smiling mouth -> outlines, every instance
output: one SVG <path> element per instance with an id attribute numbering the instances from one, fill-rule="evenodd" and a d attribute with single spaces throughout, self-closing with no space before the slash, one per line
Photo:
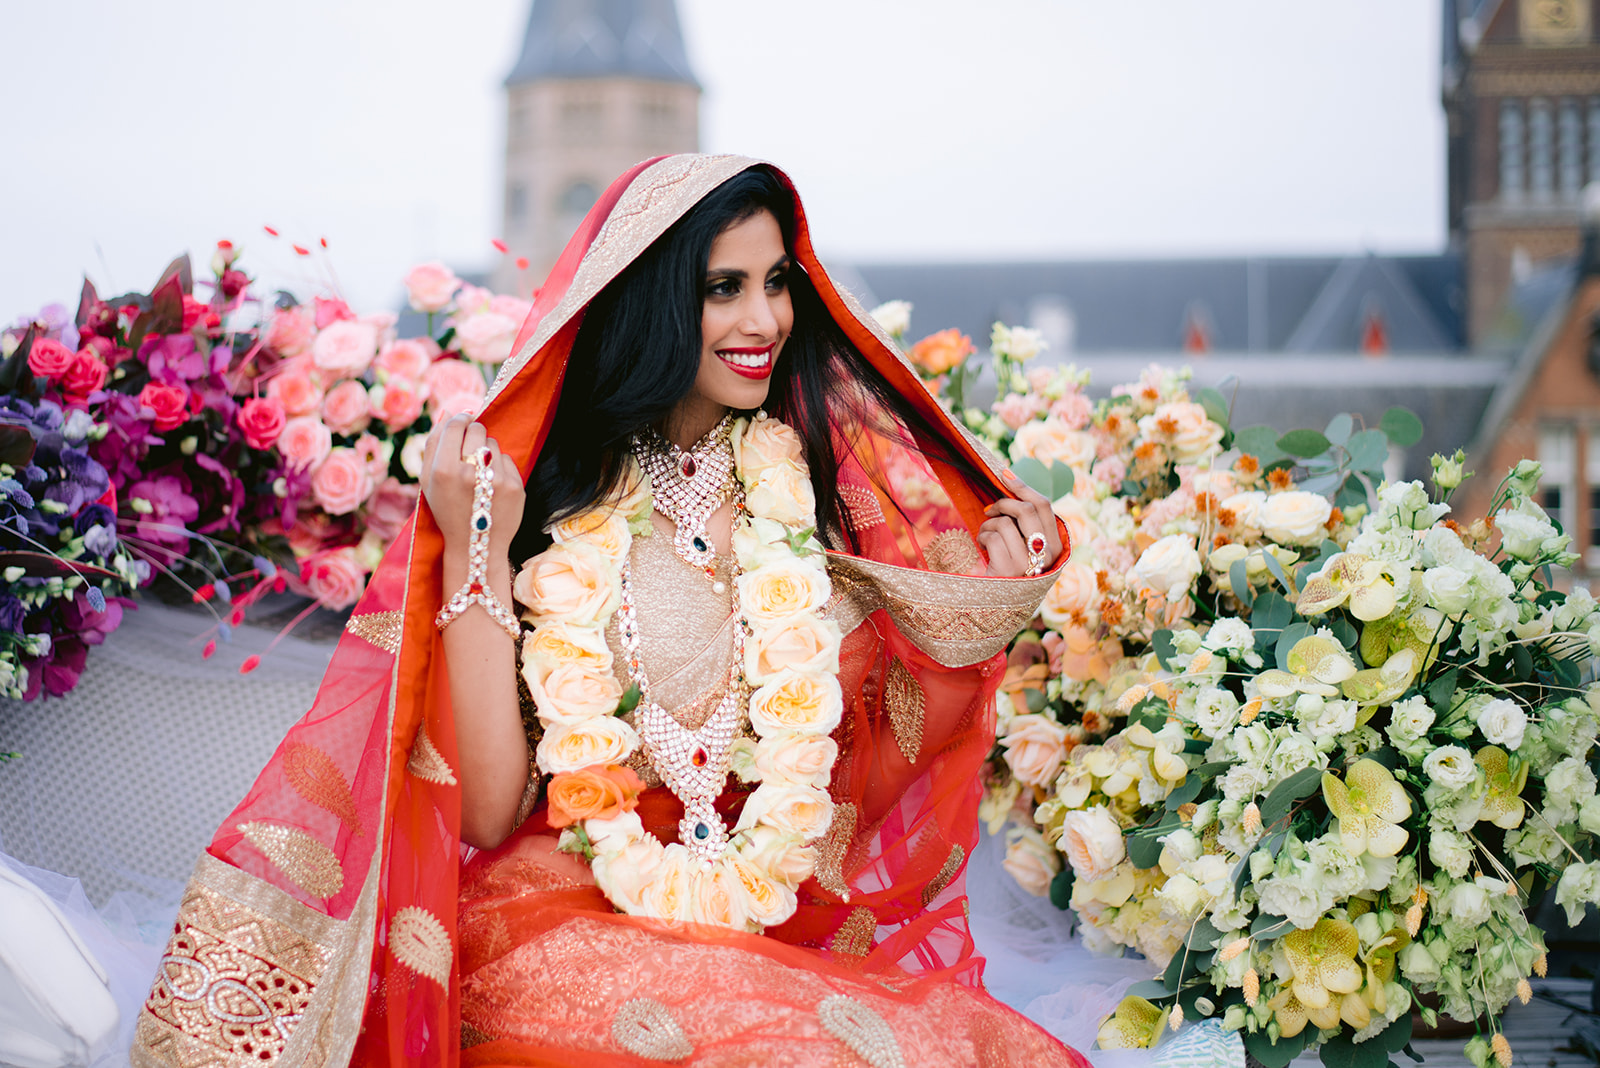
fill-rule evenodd
<path id="1" fill-rule="evenodd" d="M 771 374 L 773 362 L 774 344 L 758 348 L 733 348 L 716 350 L 716 355 L 738 374 L 752 378 L 764 378 Z"/>

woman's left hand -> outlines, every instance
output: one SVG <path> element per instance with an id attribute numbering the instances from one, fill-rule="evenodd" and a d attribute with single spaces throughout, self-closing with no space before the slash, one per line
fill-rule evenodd
<path id="1" fill-rule="evenodd" d="M 980 526 L 976 539 L 989 559 L 987 575 L 998 577 L 1020 577 L 1040 574 L 1052 567 L 1062 552 L 1057 522 L 1049 501 L 1007 470 L 1003 474 L 1016 498 L 1002 498 L 985 509 L 989 518 Z"/>

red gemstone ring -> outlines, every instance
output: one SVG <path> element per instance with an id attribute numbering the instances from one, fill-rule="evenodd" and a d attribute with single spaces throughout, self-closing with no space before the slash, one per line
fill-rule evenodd
<path id="1" fill-rule="evenodd" d="M 1027 547 L 1030 554 L 1041 554 L 1045 552 L 1047 545 L 1047 539 L 1044 533 L 1037 532 L 1030 535 L 1027 543 Z"/>

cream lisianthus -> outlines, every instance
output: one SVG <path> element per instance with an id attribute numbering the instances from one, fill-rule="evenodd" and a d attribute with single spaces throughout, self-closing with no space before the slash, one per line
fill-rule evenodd
<path id="1" fill-rule="evenodd" d="M 824 567 L 789 555 L 739 575 L 736 585 L 752 619 L 771 620 L 821 609 L 831 595 L 831 587 Z"/>
<path id="2" fill-rule="evenodd" d="M 841 635 L 837 622 L 822 619 L 812 613 L 787 617 L 754 627 L 754 633 L 745 642 L 745 666 L 747 678 L 756 683 L 765 683 L 784 671 L 837 674 Z"/>
<path id="3" fill-rule="evenodd" d="M 575 724 L 592 717 L 609 717 L 616 709 L 623 691 L 614 674 L 609 669 L 599 670 L 581 663 L 560 664 L 546 671 L 538 662 L 524 665 L 523 675 L 542 720 L 548 724 Z"/>
<path id="4" fill-rule="evenodd" d="M 614 612 L 620 599 L 620 576 L 614 563 L 586 545 L 569 544 L 554 546 L 529 561 L 517 575 L 513 588 L 514 598 L 527 608 L 522 618 L 537 625 L 558 622 L 592 625 Z"/>
<path id="5" fill-rule="evenodd" d="M 621 764 L 638 744 L 639 739 L 633 728 L 613 715 L 582 719 L 572 723 L 547 722 L 547 730 L 535 751 L 538 768 L 547 775 L 578 771 L 593 765 Z"/>

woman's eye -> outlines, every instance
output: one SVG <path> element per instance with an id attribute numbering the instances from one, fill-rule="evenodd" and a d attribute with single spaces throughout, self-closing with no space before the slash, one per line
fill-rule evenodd
<path id="1" fill-rule="evenodd" d="M 767 280 L 766 287 L 768 291 L 774 293 L 781 292 L 787 288 L 788 282 L 788 271 L 782 271 L 773 275 Z"/>
<path id="2" fill-rule="evenodd" d="M 710 296 L 725 297 L 737 295 L 739 288 L 736 280 L 729 278 L 714 280 L 707 287 L 707 294 Z"/>

